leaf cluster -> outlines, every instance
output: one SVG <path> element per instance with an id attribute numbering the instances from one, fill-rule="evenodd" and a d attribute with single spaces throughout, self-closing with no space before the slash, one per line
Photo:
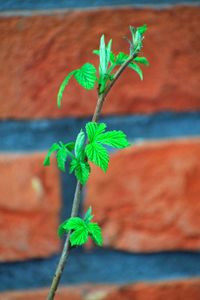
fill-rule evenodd
<path id="1" fill-rule="evenodd" d="M 84 185 L 87 181 L 89 177 L 91 170 L 89 163 L 90 161 L 98 166 L 105 172 L 107 171 L 109 160 L 109 156 L 108 152 L 105 147 L 105 145 L 120 149 L 129 146 L 126 135 L 120 130 L 106 131 L 106 124 L 104 123 L 88 122 L 85 127 L 86 133 L 81 129 L 77 137 L 75 142 L 71 142 L 65 144 L 61 142 L 55 143 L 51 146 L 44 160 L 44 166 L 50 166 L 50 157 L 55 151 L 57 160 L 58 168 L 65 173 L 66 169 L 66 162 L 68 158 L 70 159 L 69 172 L 70 174 L 74 172 L 77 179 Z"/>
<path id="2" fill-rule="evenodd" d="M 84 219 L 82 219 L 78 217 L 74 217 L 70 218 L 62 223 L 59 227 L 58 230 L 58 234 L 60 237 L 64 234 L 70 231 L 71 232 L 72 230 L 72 234 L 70 236 L 70 240 L 71 246 L 80 246 L 86 243 L 87 242 L 89 237 L 99 246 L 102 246 L 103 242 L 102 233 L 101 229 L 97 223 L 91 222 L 92 218 L 93 218 L 91 206 L 86 213 Z"/>
<path id="3" fill-rule="evenodd" d="M 87 90 L 90 90 L 94 88 L 97 83 L 98 87 L 98 93 L 100 94 L 104 92 L 106 88 L 110 81 L 114 79 L 116 73 L 114 70 L 117 66 L 117 68 L 121 65 L 128 59 L 134 56 L 132 61 L 129 63 L 128 67 L 135 71 L 139 75 L 141 80 L 143 79 L 142 71 L 140 67 L 137 63 L 145 65 L 149 64 L 145 57 L 137 57 L 142 48 L 143 35 L 147 29 L 146 25 L 137 28 L 130 26 L 131 40 L 127 39 L 130 45 L 130 53 L 128 54 L 121 52 L 115 55 L 111 50 L 112 46 L 112 40 L 111 38 L 106 46 L 104 34 L 101 36 L 100 41 L 99 50 L 94 50 L 93 53 L 99 56 L 99 76 L 97 76 L 97 71 L 94 65 L 90 63 L 86 63 L 79 69 L 74 70 L 69 73 L 63 81 L 60 86 L 57 98 L 57 104 L 59 108 L 61 106 L 61 102 L 65 88 L 68 84 L 70 79 L 74 77 L 77 82 L 84 88 Z"/>

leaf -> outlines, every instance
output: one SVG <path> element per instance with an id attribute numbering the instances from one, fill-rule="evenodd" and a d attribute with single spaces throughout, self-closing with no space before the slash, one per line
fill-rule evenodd
<path id="1" fill-rule="evenodd" d="M 129 141 L 128 143 L 127 138 L 125 134 L 121 131 L 118 131 L 114 130 L 112 131 L 108 131 L 97 136 L 96 142 L 100 142 L 100 143 L 104 144 L 117 148 L 124 148 L 128 146 L 129 146 Z"/>
<path id="2" fill-rule="evenodd" d="M 97 136 L 101 133 L 105 131 L 106 127 L 107 127 L 105 123 L 101 123 L 97 124 L 96 122 L 88 122 L 86 125 L 86 130 L 88 138 L 90 143 L 94 142 L 93 141 L 96 137 Z"/>
<path id="3" fill-rule="evenodd" d="M 128 66 L 128 67 L 132 69 L 139 75 L 141 80 L 143 80 L 143 74 L 141 68 L 136 64 L 131 62 Z"/>
<path id="4" fill-rule="evenodd" d="M 61 171 L 65 172 L 65 165 L 67 158 L 67 157 L 68 154 L 66 149 L 63 144 L 63 147 L 60 148 L 57 153 L 57 159 L 58 167 Z"/>
<path id="5" fill-rule="evenodd" d="M 120 64 L 123 64 L 128 58 L 130 56 L 122 52 L 119 52 L 117 56 L 116 57 L 116 64 L 122 65 Z"/>
<path id="6" fill-rule="evenodd" d="M 57 97 L 57 105 L 60 109 L 61 105 L 61 101 L 63 96 L 63 92 L 64 92 L 66 86 L 67 86 L 70 79 L 75 72 L 76 71 L 73 71 L 69 73 L 63 81 L 60 86 Z"/>
<path id="7" fill-rule="evenodd" d="M 65 146 L 67 150 L 68 149 L 71 153 L 72 150 L 74 150 L 75 144 L 74 142 L 70 142 L 66 144 L 64 144 L 64 148 Z"/>
<path id="8" fill-rule="evenodd" d="M 110 61 L 111 54 L 112 40 L 113 39 L 111 39 L 108 44 L 106 48 L 106 71 L 107 73 L 107 68 Z"/>
<path id="9" fill-rule="evenodd" d="M 99 246 L 102 246 L 103 242 L 102 233 L 101 229 L 97 223 L 90 223 L 87 225 L 89 233 L 94 242 Z"/>
<path id="10" fill-rule="evenodd" d="M 50 164 L 50 158 L 53 152 L 57 151 L 59 149 L 59 145 L 56 143 L 54 143 L 50 148 L 47 153 L 47 155 L 46 155 L 44 160 L 43 163 L 44 166 L 49 166 Z"/>
<path id="11" fill-rule="evenodd" d="M 137 29 L 142 36 L 147 30 L 147 26 L 145 23 L 144 25 L 137 28 Z"/>
<path id="12" fill-rule="evenodd" d="M 78 246 L 82 245 L 87 242 L 88 238 L 88 231 L 86 227 L 84 229 L 84 227 L 74 231 L 70 236 L 70 242 L 72 246 L 78 245 L 76 246 Z"/>
<path id="13" fill-rule="evenodd" d="M 57 232 L 59 237 L 60 237 L 64 236 L 62 235 L 66 233 L 66 229 L 63 227 L 64 225 L 67 221 L 64 221 L 63 223 L 59 225 L 58 230 Z"/>
<path id="14" fill-rule="evenodd" d="M 77 158 L 80 156 L 81 152 L 83 149 L 84 144 L 85 140 L 85 134 L 82 129 L 81 129 L 76 139 L 75 145 L 74 149 L 75 155 Z"/>
<path id="15" fill-rule="evenodd" d="M 148 66 L 149 64 L 148 60 L 144 57 L 138 57 L 134 58 L 134 61 L 142 64 Z"/>
<path id="16" fill-rule="evenodd" d="M 73 159 L 70 164 L 70 173 L 74 172 L 75 170 L 75 174 L 76 178 L 80 181 L 80 183 L 84 185 L 87 181 L 89 177 L 91 170 L 89 165 L 88 162 L 82 161 L 76 160 L 78 159 Z"/>
<path id="17" fill-rule="evenodd" d="M 87 223 L 91 221 L 94 216 L 92 214 L 92 210 L 91 205 L 86 212 L 84 217 L 84 221 Z"/>
<path id="18" fill-rule="evenodd" d="M 86 226 L 84 222 L 81 218 L 77 217 L 73 217 L 69 218 L 66 222 L 63 223 L 63 228 L 67 231 L 74 230 L 76 230 L 81 229 L 86 227 L 84 226 Z"/>
<path id="19" fill-rule="evenodd" d="M 93 89 L 95 85 L 96 81 L 96 69 L 93 64 L 87 63 L 86 63 L 79 69 L 75 71 L 74 76 L 78 83 L 86 89 L 89 90 Z"/>
<path id="20" fill-rule="evenodd" d="M 106 49 L 104 35 L 102 35 L 100 39 L 100 46 L 99 50 L 100 58 L 100 64 L 99 69 L 100 75 L 105 75 L 106 73 Z"/>
<path id="21" fill-rule="evenodd" d="M 87 145 L 85 150 L 86 152 L 86 154 L 89 160 L 98 166 L 99 166 L 105 173 L 108 167 L 109 157 L 107 150 L 101 145 L 95 142 L 94 142 Z"/>

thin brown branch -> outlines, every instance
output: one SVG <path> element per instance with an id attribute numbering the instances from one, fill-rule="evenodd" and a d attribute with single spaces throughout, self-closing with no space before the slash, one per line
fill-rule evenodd
<path id="1" fill-rule="evenodd" d="M 70 236 L 71 232 L 68 232 L 63 248 L 59 262 L 51 285 L 47 299 L 48 300 L 53 300 L 59 283 L 70 251 Z M 92 122 L 97 122 L 100 115 L 103 104 L 107 95 L 121 74 L 132 60 L 136 57 L 136 54 L 135 54 L 131 56 L 123 63 L 115 74 L 113 79 L 102 94 L 98 95 L 98 98 L 96 106 L 95 111 L 92 118 Z M 73 202 L 71 217 L 76 217 L 78 214 L 79 209 L 80 205 L 80 202 L 82 187 L 81 183 L 78 180 L 77 183 L 74 197 Z"/>

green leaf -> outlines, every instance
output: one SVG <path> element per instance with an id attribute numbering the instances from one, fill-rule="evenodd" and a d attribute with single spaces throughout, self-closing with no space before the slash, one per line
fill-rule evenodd
<path id="1" fill-rule="evenodd" d="M 86 227 L 82 227 L 82 228 L 75 230 L 70 236 L 70 242 L 72 246 L 78 245 L 76 246 L 78 246 L 82 245 L 87 242 L 88 238 L 88 231 Z"/>
<path id="2" fill-rule="evenodd" d="M 46 155 L 44 160 L 43 163 L 44 166 L 49 166 L 50 164 L 50 158 L 53 152 L 57 151 L 60 147 L 59 146 L 57 143 L 54 143 L 50 148 Z"/>
<path id="3" fill-rule="evenodd" d="M 128 143 L 127 138 L 125 134 L 121 131 L 118 131 L 114 130 L 112 131 L 108 131 L 104 133 L 99 134 L 96 140 L 96 142 L 100 142 L 100 143 L 104 144 L 117 148 L 124 148 L 128 146 L 129 146 L 129 141 Z"/>
<path id="4" fill-rule="evenodd" d="M 63 96 L 63 92 L 64 92 L 66 86 L 67 86 L 70 79 L 75 72 L 76 71 L 73 71 L 69 73 L 61 84 L 58 92 L 57 99 L 57 105 L 60 109 L 61 105 L 61 101 Z"/>
<path id="5" fill-rule="evenodd" d="M 73 217 L 69 218 L 66 222 L 63 223 L 63 228 L 67 231 L 81 229 L 86 227 L 84 226 L 86 226 L 84 221 L 81 218 L 77 217 Z"/>
<path id="6" fill-rule="evenodd" d="M 138 57 L 134 58 L 134 61 L 142 64 L 148 66 L 149 64 L 148 60 L 144 57 Z"/>
<path id="7" fill-rule="evenodd" d="M 104 35 L 102 35 L 100 39 L 100 46 L 99 50 L 100 60 L 100 64 L 99 69 L 100 75 L 105 75 L 106 73 L 106 49 Z"/>
<path id="8" fill-rule="evenodd" d="M 73 159 L 70 164 L 70 173 L 74 172 L 75 170 L 75 174 L 76 178 L 80 181 L 80 183 L 84 185 L 87 181 L 89 177 L 91 170 L 89 165 L 88 162 L 82 161 L 76 160 L 78 159 Z"/>
<path id="9" fill-rule="evenodd" d="M 94 216 L 92 214 L 92 210 L 91 205 L 86 212 L 84 217 L 84 221 L 87 223 L 89 223 L 92 219 Z"/>
<path id="10" fill-rule="evenodd" d="M 68 154 L 66 149 L 63 144 L 63 147 L 60 148 L 57 153 L 57 159 L 58 167 L 61 171 L 65 172 L 65 165 L 67 158 L 67 157 Z"/>
<path id="11" fill-rule="evenodd" d="M 96 81 L 96 69 L 93 64 L 87 63 L 86 63 L 79 69 L 75 71 L 74 76 L 78 83 L 86 89 L 89 90 L 93 89 L 95 85 Z"/>
<path id="12" fill-rule="evenodd" d="M 59 237 L 60 237 L 64 236 L 62 235 L 66 233 L 66 229 L 64 227 L 65 223 L 67 223 L 67 221 L 64 221 L 63 223 L 59 225 L 58 229 L 58 233 L 57 231 Z"/>
<path id="13" fill-rule="evenodd" d="M 137 29 L 142 36 L 147 30 L 147 26 L 145 23 L 144 25 L 137 28 Z"/>
<path id="14" fill-rule="evenodd" d="M 130 56 L 122 52 L 119 52 L 117 56 L 116 57 L 116 64 L 122 65 L 120 64 L 123 64 L 128 58 Z"/>
<path id="15" fill-rule="evenodd" d="M 88 122 L 86 125 L 86 130 L 89 141 L 91 144 L 96 137 L 97 136 L 101 133 L 105 131 L 106 127 L 107 127 L 105 123 L 101 123 L 97 124 L 96 122 Z"/>
<path id="16" fill-rule="evenodd" d="M 102 233 L 101 229 L 97 223 L 90 223 L 87 225 L 89 233 L 94 242 L 99 246 L 102 246 L 103 242 Z"/>
<path id="17" fill-rule="evenodd" d="M 141 68 L 136 64 L 131 62 L 128 66 L 128 67 L 132 69 L 139 75 L 141 80 L 143 80 L 143 74 Z"/>
<path id="18" fill-rule="evenodd" d="M 75 143 L 74 142 L 70 142 L 66 144 L 64 144 L 64 147 L 70 151 L 70 153 L 73 149 L 74 151 L 75 145 Z"/>
<path id="19" fill-rule="evenodd" d="M 93 50 L 92 53 L 99 56 L 100 55 L 100 51 L 98 50 Z"/>
<path id="20" fill-rule="evenodd" d="M 94 142 L 87 145 L 85 150 L 86 152 L 86 154 L 89 160 L 98 166 L 99 166 L 105 173 L 108 167 L 109 157 L 107 150 L 101 145 L 95 142 Z"/>
<path id="21" fill-rule="evenodd" d="M 83 149 L 84 144 L 85 140 L 85 134 L 82 129 L 81 129 L 76 139 L 75 145 L 74 149 L 75 155 L 77 158 L 80 156 L 81 152 Z"/>

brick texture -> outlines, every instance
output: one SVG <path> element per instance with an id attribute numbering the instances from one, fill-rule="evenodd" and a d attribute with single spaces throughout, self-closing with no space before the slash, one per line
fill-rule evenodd
<path id="1" fill-rule="evenodd" d="M 200 62 L 199 58 L 200 46 L 200 34 L 197 29 L 199 25 L 200 7 L 173 7 L 169 9 L 160 10 L 128 8 L 124 9 L 105 9 L 90 11 L 72 11 L 50 15 L 44 15 L 21 17 L 0 17 L 0 38 L 1 42 L 0 61 L 1 69 L 0 92 L 0 118 L 36 118 L 66 116 L 80 116 L 92 114 L 96 100 L 96 92 L 84 91 L 73 79 L 65 94 L 61 111 L 56 108 L 56 96 L 59 85 L 68 72 L 88 61 L 97 64 L 97 57 L 91 54 L 92 50 L 97 48 L 100 35 L 104 32 L 107 39 L 113 37 L 114 51 L 128 51 L 128 45 L 122 37 L 128 34 L 128 28 L 129 24 L 137 26 L 146 23 L 150 26 L 145 38 L 144 54 L 150 60 L 150 67 L 144 69 L 144 82 L 139 81 L 138 75 L 131 70 L 127 70 L 111 93 L 103 111 L 104 114 L 148 113 L 166 110 L 177 111 L 184 111 L 200 109 L 199 92 L 199 74 Z M 120 104 L 123 98 L 123 105 Z"/>
<path id="2" fill-rule="evenodd" d="M 57 294 L 56 292 L 55 300 L 111 300 L 162 300 L 166 299 L 175 300 L 199 300 L 200 290 L 200 278 L 195 279 L 178 281 L 174 281 L 155 283 L 146 283 L 132 284 L 125 286 L 81 286 L 76 286 L 76 288 L 71 287 L 58 289 Z M 43 300 L 47 296 L 48 290 L 47 289 L 43 290 L 0 293 L 0 300 Z"/>
<path id="3" fill-rule="evenodd" d="M 45 257 L 57 252 L 60 248 L 60 244 L 56 233 L 59 222 L 60 199 L 59 176 L 57 169 L 53 163 L 48 169 L 43 167 L 42 162 L 44 157 L 44 153 L 37 153 L 35 154 L 22 155 L 4 154 L 0 155 L 0 224 L 1 229 L 0 234 L 0 261 L 19 260 L 36 257 Z"/>
<path id="4" fill-rule="evenodd" d="M 200 250 L 200 203 L 199 199 L 200 189 L 199 181 L 200 173 L 200 163 L 199 159 L 200 147 L 200 140 L 196 139 L 171 141 L 150 143 L 139 146 L 134 146 L 116 153 L 111 156 L 110 166 L 106 174 L 99 169 L 95 167 L 88 184 L 85 207 L 92 205 L 95 218 L 103 227 L 104 245 L 118 249 L 137 252 L 183 249 Z"/>

